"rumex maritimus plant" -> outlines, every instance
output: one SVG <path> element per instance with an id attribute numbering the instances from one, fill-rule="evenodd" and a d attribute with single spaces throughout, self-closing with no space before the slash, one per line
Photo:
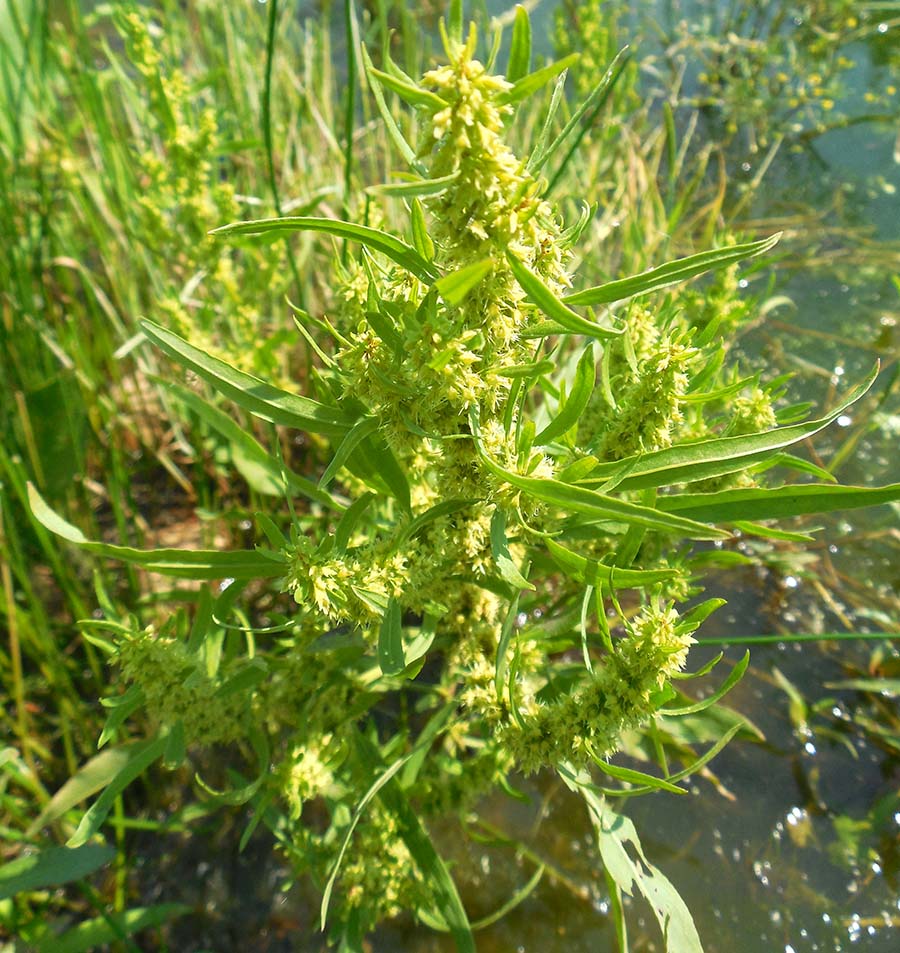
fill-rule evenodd
<path id="1" fill-rule="evenodd" d="M 146 337 L 216 390 L 262 420 L 318 435 L 330 458 L 317 483 L 294 473 L 249 434 L 235 435 L 245 454 L 285 490 L 288 514 L 257 519 L 266 543 L 248 551 L 142 551 L 88 541 L 32 494 L 34 512 L 48 528 L 84 548 L 181 578 L 229 580 L 216 592 L 201 590 L 192 619 L 181 611 L 150 631 L 114 612 L 87 631 L 119 667 L 127 690 L 111 699 L 104 744 L 140 709 L 157 729 L 145 742 L 123 749 L 123 765 L 84 817 L 70 844 L 93 838 L 122 787 L 156 761 L 178 765 L 192 746 L 237 745 L 259 761 L 255 778 L 233 770 L 219 783 L 197 777 L 208 798 L 251 805 L 278 836 L 298 872 L 309 871 L 323 887 L 322 919 L 350 950 L 383 918 L 412 910 L 426 924 L 452 932 L 459 950 L 475 949 L 470 922 L 449 871 L 429 837 L 426 821 L 476 805 L 479 795 L 499 785 L 513 792 L 514 775 L 549 769 L 586 800 L 612 892 L 639 890 L 651 902 L 671 951 L 701 948 L 691 917 L 666 878 L 643 857 L 633 826 L 611 808 L 608 796 L 670 790 L 718 751 L 735 730 L 682 770 L 659 778 L 611 762 L 624 731 L 710 707 L 742 675 L 745 658 L 712 696 L 696 704 L 676 690 L 696 629 L 721 600 L 677 608 L 700 591 L 692 541 L 728 540 L 730 525 L 765 536 L 764 520 L 898 498 L 898 487 L 758 486 L 761 470 L 773 461 L 792 464 L 784 449 L 822 429 L 871 385 L 871 377 L 820 420 L 801 421 L 795 408 L 774 409 L 777 392 L 728 368 L 717 326 L 647 297 L 663 288 L 769 250 L 775 240 L 729 245 L 572 293 L 574 249 L 591 216 L 567 226 L 544 194 L 546 174 L 618 74 L 615 65 L 559 132 L 551 116 L 528 158 L 514 155 L 504 136 L 522 101 L 561 74 L 572 59 L 531 71 L 528 16 L 519 13 L 505 76 L 478 59 L 475 29 L 465 35 L 456 3 L 443 37 L 447 63 L 414 81 L 385 57 L 380 70 L 366 60 L 374 95 L 411 174 L 381 191 L 410 203 L 410 232 L 402 237 L 367 224 L 307 216 L 238 223 L 216 230 L 224 239 L 318 231 L 363 248 L 335 265 L 341 304 L 323 317 L 295 309 L 297 322 L 319 359 L 312 397 L 293 394 L 236 369 L 158 324 L 144 323 Z M 239 604 L 259 579 L 275 581 L 268 620 L 246 621 Z M 420 140 L 409 144 L 386 106 L 385 93 L 395 93 L 419 114 Z"/>

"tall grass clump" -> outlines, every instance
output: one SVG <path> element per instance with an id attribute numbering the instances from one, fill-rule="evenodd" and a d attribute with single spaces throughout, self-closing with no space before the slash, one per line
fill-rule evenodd
<path id="1" fill-rule="evenodd" d="M 290 215 L 224 224 L 200 242 L 238 242 L 279 274 L 290 251 L 270 240 L 318 233 L 336 242 L 329 273 L 337 291 L 328 309 L 294 303 L 293 314 L 311 356 L 302 391 L 264 365 L 233 359 L 178 309 L 158 307 L 141 332 L 197 386 L 177 389 L 181 399 L 221 430 L 284 505 L 256 515 L 253 549 L 147 549 L 92 540 L 30 488 L 31 510 L 41 526 L 87 552 L 189 582 L 149 622 L 101 594 L 102 612 L 82 631 L 115 672 L 99 753 L 72 780 L 97 796 L 68 837 L 71 850 L 94 847 L 124 788 L 155 765 L 172 770 L 207 752 L 194 780 L 208 802 L 253 808 L 244 844 L 259 823 L 271 829 L 297 877 L 309 875 L 321 893 L 321 925 L 343 949 L 362 950 L 365 934 L 402 913 L 452 935 L 459 950 L 475 950 L 473 930 L 498 913 L 467 904 L 433 833 L 439 822 L 471 827 L 484 794 L 500 790 L 517 799 L 523 775 L 552 774 L 581 798 L 594 828 L 624 950 L 623 893 L 645 896 L 673 953 L 701 949 L 691 915 L 667 878 L 646 859 L 634 827 L 612 799 L 661 791 L 686 794 L 679 782 L 705 765 L 741 727 L 736 724 L 676 770 L 640 771 L 614 760 L 628 731 L 663 736 L 673 720 L 710 709 L 745 672 L 746 656 L 702 702 L 687 695 L 688 668 L 694 633 L 723 600 L 703 595 L 705 550 L 734 537 L 782 535 L 768 521 L 900 499 L 900 488 L 841 487 L 826 482 L 777 485 L 768 472 L 773 465 L 816 471 L 787 450 L 826 427 L 871 386 L 876 370 L 819 418 L 785 401 L 786 380 L 763 383 L 727 358 L 728 320 L 667 293 L 682 282 L 768 252 L 778 237 L 728 243 L 597 284 L 578 272 L 578 247 L 593 214 L 565 221 L 548 190 L 622 72 L 619 59 L 561 122 L 562 74 L 578 57 L 532 69 L 530 20 L 520 8 L 505 69 L 497 66 L 499 41 L 483 52 L 455 2 L 441 31 L 445 60 L 415 80 L 383 53 L 376 68 L 365 49 L 360 56 L 381 118 L 406 169 L 370 191 L 357 217 Z M 532 149 L 520 156 L 510 146 L 509 129 L 551 82 L 557 87 Z M 279 429 L 302 432 L 327 462 L 311 480 L 284 457 Z M 253 429 L 224 416 L 211 391 L 257 419 Z M 69 817 L 71 795 L 50 802 L 37 827 Z M 501 912 L 526 899 L 544 870 L 538 866 Z M 187 209 L 194 228 L 209 211 L 230 211 L 215 201 Z M 416 116 L 416 123 L 398 123 L 394 97 Z M 146 726 L 145 738 L 129 735 L 128 724 Z M 172 170 L 157 170 L 164 189 Z"/>

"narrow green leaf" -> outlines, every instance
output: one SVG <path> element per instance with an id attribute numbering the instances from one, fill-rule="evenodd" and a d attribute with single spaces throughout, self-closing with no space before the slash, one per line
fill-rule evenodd
<path id="1" fill-rule="evenodd" d="M 463 39 L 463 5 L 462 0 L 450 0 L 448 15 L 448 19 L 447 32 L 450 39 L 457 43 L 462 43 Z"/>
<path id="2" fill-rule="evenodd" d="M 556 416 L 535 438 L 535 445 L 545 445 L 564 435 L 578 422 L 588 403 L 593 392 L 596 376 L 596 370 L 592 344 L 585 349 L 577 365 L 571 391 Z"/>
<path id="3" fill-rule="evenodd" d="M 663 790 L 668 792 L 683 795 L 689 792 L 664 779 L 653 776 L 637 770 L 611 764 L 599 758 L 595 758 L 594 762 L 603 773 L 617 780 L 632 784 L 638 784 L 656 790 Z"/>
<path id="4" fill-rule="evenodd" d="M 858 678 L 856 679 L 847 679 L 826 683 L 826 687 L 830 689 L 851 690 L 861 692 L 868 692 L 887 697 L 900 697 L 900 678 Z"/>
<path id="5" fill-rule="evenodd" d="M 445 864 L 435 849 L 428 834 L 411 806 L 396 779 L 392 778 L 377 791 L 379 798 L 398 823 L 400 834 L 423 878 L 432 890 L 440 913 L 454 938 L 458 953 L 477 953 L 469 921 L 454 882 Z M 381 759 L 378 750 L 364 735 L 358 733 L 355 737 L 355 749 L 361 763 L 373 776 L 382 770 Z"/>
<path id="6" fill-rule="evenodd" d="M 394 92 L 410 106 L 424 108 L 431 111 L 438 111 L 447 107 L 448 103 L 438 95 L 415 84 L 404 80 L 390 73 L 384 72 L 374 67 L 370 61 L 366 66 L 368 76 L 376 78 L 380 84 Z"/>
<path id="7" fill-rule="evenodd" d="M 530 19 L 527 10 L 521 5 L 517 5 L 515 13 L 506 77 L 509 82 L 514 84 L 528 74 L 531 65 L 532 37 Z"/>
<path id="8" fill-rule="evenodd" d="M 53 533 L 89 552 L 141 566 L 148 571 L 188 579 L 242 579 L 273 578 L 284 574 L 283 562 L 260 551 L 236 551 L 226 552 L 202 550 L 179 550 L 173 549 L 139 550 L 128 547 L 89 541 L 78 528 L 68 523 L 48 507 L 33 485 L 28 484 L 28 495 L 33 514 L 40 524 Z"/>
<path id="9" fill-rule="evenodd" d="M 690 520 L 682 520 L 655 509 L 612 498 L 583 488 L 560 483 L 554 480 L 525 477 L 502 468 L 487 456 L 479 440 L 476 436 L 476 445 L 482 459 L 489 470 L 502 479 L 533 497 L 558 506 L 566 511 L 584 514 L 597 521 L 616 521 L 684 535 L 696 539 L 715 539 L 728 537 L 724 532 Z"/>
<path id="10" fill-rule="evenodd" d="M 814 435 L 826 427 L 869 390 L 878 374 L 877 364 L 864 381 L 849 391 L 842 401 L 825 416 L 819 419 L 750 435 L 715 438 L 685 444 L 628 458 L 624 460 L 601 464 L 592 471 L 590 478 L 583 481 L 586 485 L 600 484 L 627 465 L 632 469 L 619 485 L 622 490 L 639 489 L 684 483 L 723 475 L 741 470 L 766 458 L 775 452 Z"/>
<path id="11" fill-rule="evenodd" d="M 405 512 L 409 513 L 411 509 L 410 486 L 406 475 L 393 453 L 382 438 L 376 435 L 370 435 L 361 442 L 356 453 L 352 455 L 347 464 L 348 468 L 375 489 L 386 488 L 387 492 L 395 498 Z M 360 462 L 365 466 L 357 466 Z"/>
<path id="12" fill-rule="evenodd" d="M 598 836 L 598 843 L 604 867 L 622 891 L 632 897 L 635 887 L 650 904 L 665 939 L 667 953 L 703 953 L 702 946 L 689 910 L 671 883 L 646 857 L 634 826 L 631 820 L 613 811 L 603 799 L 583 787 L 582 794 L 586 801 Z"/>
<path id="13" fill-rule="evenodd" d="M 900 483 L 879 487 L 837 486 L 830 484 L 805 484 L 772 488 L 758 488 L 738 489 L 706 494 L 687 494 L 663 497 L 659 501 L 660 508 L 668 512 L 675 512 L 699 520 L 720 523 L 751 520 L 784 519 L 801 515 L 827 513 L 882 504 L 900 500 Z"/>
<path id="14" fill-rule="evenodd" d="M 50 800 L 25 833 L 27 837 L 31 837 L 43 828 L 57 820 L 74 807 L 107 785 L 119 772 L 130 759 L 130 750 L 136 745 L 128 745 L 122 747 L 108 749 L 90 759 L 70 778 L 62 786 Z"/>
<path id="15" fill-rule="evenodd" d="M 431 179 L 426 179 L 419 177 L 407 181 L 395 183 L 386 183 L 368 187 L 364 190 L 370 194 L 407 198 L 438 195 L 445 191 L 459 176 L 459 171 L 447 175 Z"/>
<path id="16" fill-rule="evenodd" d="M 351 821 L 345 834 L 325 887 L 320 908 L 320 929 L 324 930 L 327 922 L 327 915 L 330 904 L 330 899 L 344 856 L 349 845 L 354 831 L 366 808 L 382 787 L 391 781 L 412 755 L 410 754 L 393 762 L 389 767 L 380 774 L 367 790 L 354 811 Z"/>
<path id="17" fill-rule="evenodd" d="M 580 59 L 580 54 L 573 53 L 556 62 L 550 64 L 527 75 L 516 81 L 510 89 L 498 96 L 496 101 L 501 104 L 515 104 L 534 93 Z"/>
<path id="18" fill-rule="evenodd" d="M 127 748 L 128 758 L 110 780 L 98 798 L 82 818 L 78 827 L 67 843 L 67 847 L 78 847 L 86 843 L 100 828 L 119 794 L 152 764 L 163 756 L 168 741 L 164 735 L 155 738 Z"/>
<path id="19" fill-rule="evenodd" d="M 411 223 L 413 239 L 417 252 L 426 260 L 430 262 L 434 259 L 435 249 L 434 243 L 429 234 L 423 206 L 418 198 L 413 198 L 411 206 Z"/>
<path id="20" fill-rule="evenodd" d="M 345 464 L 352 453 L 362 441 L 378 430 L 379 422 L 376 417 L 365 417 L 358 421 L 348 432 L 338 447 L 332 459 L 321 476 L 318 487 L 323 490 L 331 481 L 337 473 Z"/>
<path id="21" fill-rule="evenodd" d="M 370 86 L 378 109 L 389 135 L 400 153 L 409 166 L 424 177 L 428 172 L 424 165 L 417 157 L 414 150 L 404 137 L 386 102 L 381 85 L 369 71 L 374 67 L 366 47 L 362 45 L 361 50 L 364 66 L 369 76 Z"/>
<path id="22" fill-rule="evenodd" d="M 181 365 L 193 371 L 220 392 L 254 415 L 271 422 L 311 432 L 334 436 L 343 435 L 353 422 L 340 411 L 308 398 L 288 393 L 239 370 L 199 349 L 172 332 L 150 321 L 142 321 L 141 326 L 146 336 Z"/>
<path id="23" fill-rule="evenodd" d="M 550 538 L 545 541 L 549 552 L 554 561 L 576 580 L 591 586 L 615 590 L 648 586 L 675 578 L 680 574 L 674 569 L 663 569 L 647 570 L 625 569 L 600 562 L 596 559 L 583 557 L 567 549 Z"/>
<path id="24" fill-rule="evenodd" d="M 514 276 L 531 300 L 556 323 L 572 333 L 584 334 L 599 339 L 615 338 L 621 335 L 622 331 L 604 327 L 584 318 L 568 307 L 556 296 L 544 282 L 511 252 L 507 251 L 506 256 Z"/>
<path id="25" fill-rule="evenodd" d="M 606 304 L 653 291 L 691 278 L 710 270 L 723 267 L 770 250 L 780 240 L 781 232 L 764 240 L 711 250 L 670 262 L 636 276 L 614 281 L 566 296 L 563 300 L 570 305 L 592 305 Z"/>
<path id="26" fill-rule="evenodd" d="M 281 234 L 297 231 L 320 231 L 340 238 L 359 242 L 372 250 L 380 252 L 423 281 L 430 284 L 439 277 L 433 265 L 427 261 L 413 248 L 394 236 L 375 228 L 329 218 L 301 216 L 231 223 L 215 229 L 209 233 L 225 237 Z"/>
<path id="27" fill-rule="evenodd" d="M 85 921 L 60 935 L 45 936 L 37 941 L 34 946 L 35 953 L 90 953 L 120 940 L 124 937 L 131 937 L 143 930 L 162 925 L 177 917 L 195 912 L 191 906 L 177 903 L 167 903 L 144 907 L 133 908 L 120 913 L 112 913 Z"/>
<path id="28" fill-rule="evenodd" d="M 345 553 L 355 529 L 367 509 L 376 498 L 374 493 L 367 492 L 355 501 L 342 516 L 335 531 L 334 538 L 334 551 L 339 554 Z"/>
<path id="29" fill-rule="evenodd" d="M 457 306 L 463 301 L 466 296 L 494 267 L 493 259 L 488 258 L 466 266 L 439 279 L 433 286 L 444 300 L 452 305 Z"/>
<path id="30" fill-rule="evenodd" d="M 729 675 L 718 689 L 711 695 L 698 702 L 672 709 L 660 709 L 659 714 L 672 717 L 693 714 L 703 711 L 713 705 L 726 695 L 742 678 L 749 664 L 750 654 L 748 650 L 742 658 L 734 667 Z"/>
<path id="31" fill-rule="evenodd" d="M 551 178 L 548 190 L 554 186 L 566 168 L 584 136 L 593 125 L 597 117 L 606 104 L 616 84 L 630 57 L 630 53 L 626 46 L 616 55 L 599 82 L 571 117 L 557 137 L 543 151 L 535 153 L 533 159 L 529 161 L 528 169 L 535 176 L 573 134 L 576 134 L 558 168 Z"/>
<path id="32" fill-rule="evenodd" d="M 395 675 L 401 673 L 406 666 L 402 636 L 402 610 L 400 604 L 396 598 L 392 596 L 388 601 L 386 609 L 379 632 L 378 647 L 378 659 L 382 672 L 386 675 Z"/>
<path id="33" fill-rule="evenodd" d="M 257 492 L 281 496 L 286 488 L 332 509 L 342 510 L 346 508 L 312 482 L 288 469 L 253 438 L 251 434 L 225 413 L 195 393 L 170 381 L 158 379 L 159 383 L 172 392 L 203 421 L 230 443 L 232 450 L 232 461 L 239 472 Z"/>
<path id="34" fill-rule="evenodd" d="M 86 877 L 111 861 L 116 852 L 111 846 L 95 844 L 85 844 L 77 847 L 54 847 L 18 858 L 0 866 L 0 900 L 5 900 L 22 892 L 56 887 Z"/>
<path id="35" fill-rule="evenodd" d="M 491 546 L 495 562 L 502 578 L 515 589 L 525 589 L 534 590 L 535 588 L 522 574 L 510 555 L 506 533 L 506 512 L 498 506 L 494 512 L 491 522 Z"/>

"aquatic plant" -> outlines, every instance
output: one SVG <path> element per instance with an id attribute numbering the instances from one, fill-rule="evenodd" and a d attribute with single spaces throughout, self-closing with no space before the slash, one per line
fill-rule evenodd
<path id="1" fill-rule="evenodd" d="M 776 238 L 723 246 L 573 292 L 575 247 L 591 216 L 566 224 L 545 194 L 547 175 L 618 74 L 615 64 L 559 132 L 551 115 L 530 156 L 516 156 L 505 134 L 525 100 L 561 74 L 574 58 L 531 70 L 529 18 L 519 11 L 505 74 L 495 73 L 496 44 L 483 62 L 457 2 L 442 33 L 446 62 L 415 81 L 385 56 L 377 69 L 365 53 L 367 75 L 385 123 L 411 171 L 380 192 L 409 203 L 409 227 L 403 235 L 363 222 L 305 215 L 235 223 L 214 230 L 223 241 L 318 231 L 362 250 L 334 256 L 341 300 L 330 315 L 293 310 L 317 365 L 303 397 L 250 374 L 159 323 L 143 322 L 145 337 L 198 378 L 263 422 L 308 433 L 329 459 L 317 482 L 288 469 L 275 438 L 270 451 L 193 391 L 184 393 L 285 496 L 285 512 L 258 516 L 259 545 L 249 550 L 141 550 L 88 540 L 31 492 L 32 511 L 46 528 L 88 551 L 182 579 L 222 581 L 195 593 L 192 616 L 182 609 L 149 630 L 104 599 L 105 617 L 85 625 L 86 636 L 118 666 L 123 690 L 104 701 L 111 711 L 100 744 L 113 741 L 130 716 L 143 711 L 154 729 L 142 743 L 117 746 L 116 767 L 68 843 L 75 849 L 90 844 L 123 787 L 157 761 L 173 767 L 202 746 L 227 745 L 256 763 L 196 781 L 213 802 L 253 805 L 253 821 L 271 827 L 298 873 L 309 872 L 322 887 L 322 922 L 346 949 L 362 949 L 362 936 L 386 918 L 413 911 L 423 923 L 452 933 L 459 950 L 474 950 L 473 928 L 449 869 L 429 835 L 429 821 L 476 808 L 479 796 L 498 787 L 515 796 L 516 776 L 551 770 L 585 801 L 614 898 L 638 890 L 649 900 L 672 953 L 701 949 L 690 915 L 669 881 L 645 859 L 632 824 L 612 808 L 609 797 L 669 790 L 719 752 L 739 725 L 673 774 L 651 775 L 612 761 L 625 731 L 710 708 L 741 677 L 746 657 L 709 698 L 697 703 L 681 692 L 692 635 L 722 600 L 685 604 L 701 592 L 702 570 L 695 543 L 730 540 L 730 526 L 765 538 L 768 520 L 898 499 L 900 488 L 758 485 L 770 464 L 798 465 L 784 449 L 819 432 L 870 387 L 874 373 L 819 420 L 778 405 L 779 391 L 727 368 L 721 321 L 699 311 L 680 315 L 657 291 L 770 250 Z M 418 114 L 419 141 L 406 140 L 384 98 L 393 92 Z M 260 580 L 268 587 L 265 612 L 246 614 Z M 541 868 L 513 900 L 525 899 Z"/>

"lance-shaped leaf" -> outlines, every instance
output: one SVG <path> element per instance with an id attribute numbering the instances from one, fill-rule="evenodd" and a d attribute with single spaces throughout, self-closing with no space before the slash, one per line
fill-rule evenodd
<path id="1" fill-rule="evenodd" d="M 877 375 L 878 367 L 877 363 L 865 380 L 850 390 L 843 400 L 823 418 L 751 435 L 715 438 L 679 445 L 614 462 L 601 464 L 591 471 L 590 478 L 583 481 L 585 485 L 602 484 L 627 467 L 627 475 L 620 480 L 618 487 L 623 490 L 639 489 L 684 483 L 723 475 L 744 469 L 765 459 L 784 448 L 814 435 L 826 427 L 869 390 Z"/>
<path id="2" fill-rule="evenodd" d="M 373 250 L 383 254 L 424 282 L 430 283 L 439 278 L 435 268 L 412 247 L 389 233 L 371 227 L 329 218 L 302 216 L 288 217 L 232 223 L 215 229 L 209 233 L 225 237 L 282 234 L 298 231 L 319 231 L 347 240 L 356 241 Z"/>
<path id="3" fill-rule="evenodd" d="M 376 77 L 369 72 L 374 67 L 366 47 L 362 45 L 361 50 L 363 61 L 369 77 L 371 90 L 375 98 L 377 107 L 390 137 L 409 166 L 424 176 L 426 172 L 425 165 L 415 156 L 415 151 L 405 138 L 385 101 L 383 90 Z"/>
<path id="4" fill-rule="evenodd" d="M 163 735 L 136 745 L 126 746 L 127 758 L 116 773 L 110 780 L 100 796 L 82 818 L 77 829 L 68 842 L 67 847 L 78 847 L 90 840 L 99 829 L 117 797 L 129 784 L 143 773 L 149 766 L 162 757 L 166 747 L 167 738 Z"/>
<path id="5" fill-rule="evenodd" d="M 509 82 L 515 83 L 527 75 L 531 65 L 532 37 L 530 19 L 527 11 L 522 5 L 517 5 L 513 27 L 506 77 Z"/>
<path id="6" fill-rule="evenodd" d="M 614 281 L 565 296 L 564 301 L 571 305 L 591 306 L 610 303 L 653 291 L 692 278 L 710 270 L 723 267 L 770 250 L 782 236 L 780 232 L 764 240 L 711 250 L 670 262 L 635 276 Z"/>
<path id="7" fill-rule="evenodd" d="M 702 953 L 702 946 L 689 910 L 671 883 L 645 856 L 635 828 L 631 820 L 614 812 L 603 799 L 583 787 L 582 793 L 587 803 L 597 833 L 600 852 L 605 868 L 622 891 L 631 896 L 636 888 L 650 904 L 664 937 L 667 953 Z"/>
<path id="8" fill-rule="evenodd" d="M 841 510 L 866 507 L 900 500 L 900 483 L 879 487 L 837 486 L 829 484 L 803 484 L 774 488 L 756 488 L 738 489 L 706 494 L 683 494 L 659 499 L 659 508 L 697 519 L 720 523 L 750 520 L 781 519 L 810 514 L 828 513 Z"/>
<path id="9" fill-rule="evenodd" d="M 516 81 L 511 88 L 497 97 L 496 101 L 501 104 L 514 104 L 531 95 L 575 63 L 579 58 L 580 54 L 574 53 L 529 74 Z"/>
<path id="10" fill-rule="evenodd" d="M 334 509 L 342 510 L 346 508 L 314 483 L 288 469 L 253 438 L 251 434 L 225 413 L 195 393 L 170 381 L 156 379 L 167 389 L 171 391 L 209 426 L 227 440 L 231 446 L 233 462 L 236 468 L 252 487 L 259 492 L 281 496 L 287 489 Z"/>
<path id="11" fill-rule="evenodd" d="M 220 392 L 254 415 L 274 423 L 329 436 L 343 435 L 355 421 L 341 411 L 308 398 L 288 393 L 238 369 L 206 353 L 172 332 L 150 321 L 142 321 L 141 326 L 146 336 L 181 365 L 193 371 Z"/>
<path id="12" fill-rule="evenodd" d="M 48 506 L 33 485 L 28 484 L 29 502 L 34 516 L 45 528 L 88 552 L 140 566 L 148 571 L 185 579 L 252 579 L 277 577 L 284 574 L 284 565 L 277 554 L 267 554 L 257 550 L 227 551 L 162 549 L 142 550 L 88 540 L 79 529 L 63 519 Z"/>
<path id="13" fill-rule="evenodd" d="M 406 181 L 387 183 L 367 187 L 365 191 L 370 194 L 383 195 L 406 198 L 426 196 L 434 196 L 440 194 L 459 177 L 459 170 L 448 175 L 434 178 L 413 177 Z"/>
<path id="14" fill-rule="evenodd" d="M 647 586 L 675 578 L 679 575 L 678 570 L 670 569 L 638 570 L 620 568 L 578 555 L 548 538 L 546 544 L 549 552 L 554 561 L 576 580 L 595 587 L 605 587 L 613 589 L 634 588 Z"/>
<path id="15" fill-rule="evenodd" d="M 604 327 L 586 319 L 563 303 L 542 280 L 512 253 L 508 251 L 506 255 L 515 278 L 532 301 L 556 323 L 571 333 L 583 334 L 600 339 L 618 337 L 623 331 Z"/>
<path id="16" fill-rule="evenodd" d="M 392 596 L 388 601 L 387 607 L 380 627 L 378 643 L 378 659 L 382 672 L 386 675 L 395 675 L 402 671 L 406 665 L 402 637 L 402 609 L 397 599 Z"/>
<path id="17" fill-rule="evenodd" d="M 561 175 L 584 136 L 592 126 L 598 114 L 604 107 L 629 59 L 630 55 L 627 47 L 619 52 L 610 65 L 599 82 L 571 117 L 559 134 L 546 148 L 540 143 L 528 163 L 527 170 L 536 176 L 550 158 L 563 146 L 573 133 L 577 133 L 571 142 L 559 167 L 553 175 L 548 190 L 552 188 Z"/>
<path id="18" fill-rule="evenodd" d="M 370 78 L 375 77 L 381 84 L 394 92 L 410 105 L 423 108 L 431 111 L 442 110 L 449 104 L 438 95 L 417 85 L 407 79 L 403 79 L 391 73 L 384 72 L 374 67 L 369 59 L 366 63 L 366 71 Z"/>
<path id="19" fill-rule="evenodd" d="M 106 864 L 115 857 L 115 848 L 103 844 L 86 844 L 77 848 L 61 847 L 51 847 L 39 852 L 20 857 L 0 866 L 0 900 L 5 900 L 19 893 L 57 887 L 65 883 L 83 879 Z"/>
<path id="20" fill-rule="evenodd" d="M 589 517 L 595 522 L 610 521 L 642 526 L 659 531 L 682 535 L 692 539 L 715 539 L 728 538 L 730 534 L 691 520 L 687 520 L 665 513 L 653 508 L 616 499 L 584 488 L 561 483 L 551 479 L 527 477 L 502 468 L 487 455 L 477 434 L 476 445 L 485 466 L 497 476 L 536 499 L 553 504 L 570 513 L 579 513 Z"/>
<path id="21" fill-rule="evenodd" d="M 443 299 L 453 306 L 459 305 L 470 291 L 489 273 L 494 266 L 494 260 L 489 258 L 473 263 L 446 275 L 435 282 L 434 287 Z"/>
<path id="22" fill-rule="evenodd" d="M 584 352 L 577 365 L 571 391 L 555 418 L 535 436 L 535 445 L 545 445 L 564 435 L 578 422 L 590 399 L 595 383 L 595 366 L 593 346 L 589 346 Z"/>

